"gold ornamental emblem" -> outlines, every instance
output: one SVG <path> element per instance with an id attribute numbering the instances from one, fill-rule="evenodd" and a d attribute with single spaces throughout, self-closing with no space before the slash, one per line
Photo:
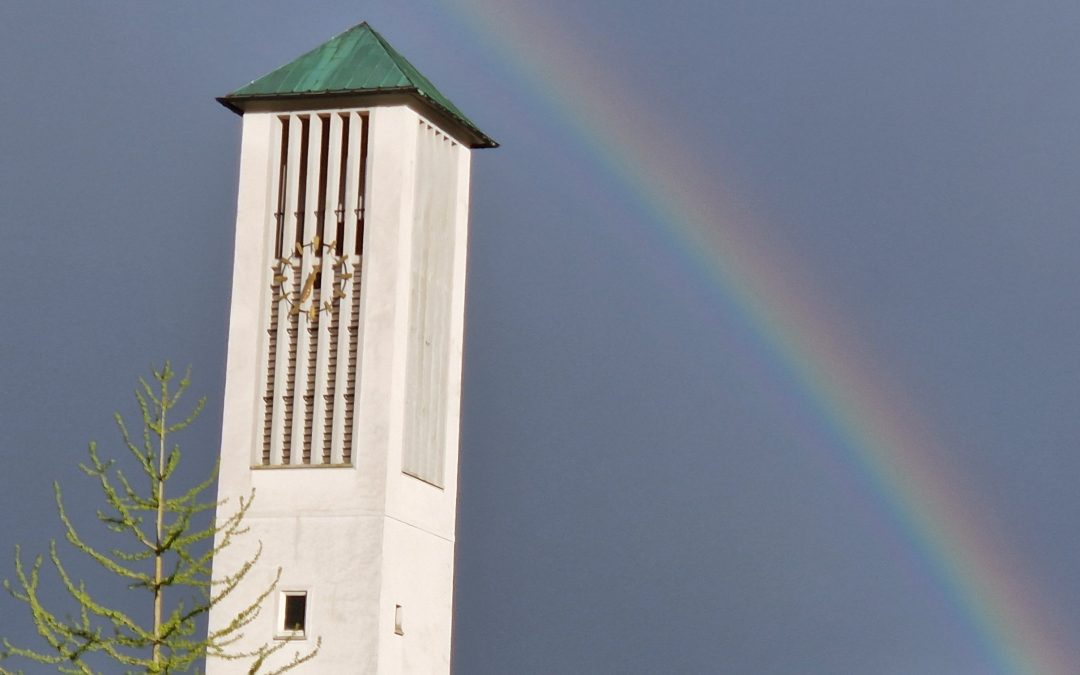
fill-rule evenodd
<path id="1" fill-rule="evenodd" d="M 273 282 L 273 301 L 278 302 L 284 300 L 289 307 L 288 314 L 305 316 L 314 321 L 321 312 L 332 313 L 339 299 L 346 297 L 345 287 L 352 280 L 353 275 L 345 255 L 336 255 L 336 241 L 324 242 L 316 235 L 312 240 L 305 244 L 296 242 L 293 254 L 286 257 L 280 257 L 271 269 L 274 273 Z M 332 300 L 324 300 L 320 303 L 319 285 L 324 264 L 329 264 L 333 273 L 333 289 Z M 299 284 L 294 284 L 292 288 L 287 288 L 288 282 L 298 279 L 302 273 L 305 249 L 316 258 L 310 271 Z"/>

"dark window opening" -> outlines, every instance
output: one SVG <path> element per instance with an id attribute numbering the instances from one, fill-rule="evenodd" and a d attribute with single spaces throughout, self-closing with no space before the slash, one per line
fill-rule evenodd
<path id="1" fill-rule="evenodd" d="M 302 247 L 305 242 L 305 225 L 307 190 L 309 136 L 310 122 L 307 117 L 301 117 L 301 141 L 298 170 L 299 176 L 297 190 L 295 243 Z"/>
<path id="2" fill-rule="evenodd" d="M 336 221 L 335 254 L 340 257 L 343 253 L 345 226 L 346 178 L 348 162 L 349 134 L 349 114 L 339 115 L 342 129 L 341 134 L 341 143 L 339 157 L 339 165 L 337 203 L 335 211 Z"/>
<path id="3" fill-rule="evenodd" d="M 315 234 L 321 238 L 325 234 L 327 182 L 327 176 L 329 155 L 330 121 L 330 116 L 320 116 L 321 130 L 321 139 L 318 196 L 316 207 L 317 213 L 317 229 Z M 315 254 L 318 258 L 322 256 L 322 246 L 316 247 Z"/>
<path id="4" fill-rule="evenodd" d="M 306 594 L 287 594 L 284 598 L 285 601 L 283 627 L 284 631 L 303 633 L 306 627 Z"/>
<path id="5" fill-rule="evenodd" d="M 280 130 L 281 136 L 279 153 L 279 170 L 277 192 L 277 208 L 275 214 L 276 225 L 275 258 L 280 258 L 282 254 L 286 197 L 287 171 L 289 148 L 289 117 L 281 117 L 280 122 Z"/>
<path id="6" fill-rule="evenodd" d="M 356 218 L 356 231 L 355 252 L 358 256 L 363 254 L 364 231 L 364 214 L 366 206 L 366 197 L 365 190 L 366 184 L 368 144 L 368 115 L 361 115 L 360 119 L 361 123 L 360 156 L 358 175 L 358 200 L 355 214 Z"/>

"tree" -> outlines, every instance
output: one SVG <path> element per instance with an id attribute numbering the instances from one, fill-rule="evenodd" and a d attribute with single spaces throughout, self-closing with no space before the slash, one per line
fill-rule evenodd
<path id="1" fill-rule="evenodd" d="M 54 483 L 55 500 L 68 543 L 136 591 L 145 592 L 151 620 L 147 624 L 105 602 L 73 578 L 59 556 L 55 540 L 50 545 L 49 558 L 61 584 L 78 608 L 77 616 L 62 616 L 44 607 L 39 597 L 43 556 L 38 556 L 27 569 L 18 546 L 15 550 L 16 584 L 5 579 L 4 588 L 29 608 L 36 630 L 49 647 L 43 651 L 13 646 L 5 637 L 0 661 L 14 656 L 57 667 L 59 672 L 86 675 L 96 674 L 91 663 L 106 661 L 131 673 L 164 674 L 185 672 L 205 657 L 249 662 L 248 674 L 280 675 L 315 657 L 322 641 L 304 655 L 297 651 L 286 664 L 264 672 L 268 659 L 288 644 L 263 645 L 254 651 L 232 651 L 245 629 L 258 617 L 262 603 L 275 588 L 280 575 L 222 629 L 196 637 L 197 621 L 237 588 L 261 556 L 261 543 L 253 557 L 232 573 L 212 583 L 210 577 L 212 557 L 248 530 L 242 523 L 255 495 L 240 499 L 235 511 L 214 523 L 213 510 L 226 504 L 206 500 L 202 494 L 214 485 L 217 467 L 206 480 L 176 497 L 168 497 L 167 488 L 180 462 L 179 445 L 170 445 L 170 436 L 191 426 L 205 405 L 202 397 L 180 421 L 171 422 L 176 407 L 190 385 L 190 368 L 172 389 L 176 374 L 167 361 L 160 371 L 153 370 L 153 386 L 141 377 L 135 395 L 142 417 L 142 439 L 133 439 L 120 413 L 114 415 L 124 444 L 146 478 L 143 492 L 110 460 L 102 460 L 94 442 L 89 443 L 89 463 L 79 467 L 99 484 L 108 508 L 97 512 L 97 519 L 127 542 L 126 547 L 103 547 L 89 543 L 76 529 L 66 510 L 59 485 Z M 14 674 L 0 666 L 0 675 Z"/>

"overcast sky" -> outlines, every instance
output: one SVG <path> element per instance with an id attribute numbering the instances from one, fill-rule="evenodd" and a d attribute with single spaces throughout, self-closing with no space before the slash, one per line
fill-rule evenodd
<path id="1" fill-rule="evenodd" d="M 41 553 L 60 532 L 49 486 L 59 479 L 69 503 L 93 513 L 95 493 L 76 467 L 92 437 L 115 449 L 112 412 L 131 413 L 134 379 L 163 358 L 191 365 L 209 408 L 184 444 L 189 478 L 204 472 L 218 453 L 240 121 L 213 100 L 366 19 L 503 147 L 474 154 L 453 659 L 457 673 L 629 673 L 952 674 L 1080 671 L 1080 647 L 1068 643 L 1080 628 L 1080 189 L 1080 6 L 1064 1 L 892 2 L 513 0 L 342 2 L 8 2 L 0 3 L 0 233 L 4 242 L 0 331 L 0 545 Z M 7 597 L 0 599 L 0 634 L 33 645 L 29 617 Z M 915 456 L 922 473 L 875 475 L 874 468 Z M 9 554 L 1 553 L 0 578 L 13 574 Z"/>

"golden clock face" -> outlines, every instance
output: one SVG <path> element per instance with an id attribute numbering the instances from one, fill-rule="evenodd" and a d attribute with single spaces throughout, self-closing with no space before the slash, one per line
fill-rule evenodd
<path id="1" fill-rule="evenodd" d="M 305 316 L 314 321 L 321 312 L 333 313 L 340 299 L 346 296 L 345 287 L 353 278 L 346 255 L 336 255 L 336 241 L 324 242 L 317 236 L 304 245 L 297 241 L 294 250 L 289 256 L 279 258 L 272 268 L 274 275 L 272 285 L 274 302 L 285 301 L 289 308 L 289 315 Z M 330 300 L 322 299 L 322 273 L 324 264 L 329 264 L 332 275 L 332 296 Z M 303 271 L 305 252 L 308 251 L 308 259 L 315 258 L 305 276 Z"/>

